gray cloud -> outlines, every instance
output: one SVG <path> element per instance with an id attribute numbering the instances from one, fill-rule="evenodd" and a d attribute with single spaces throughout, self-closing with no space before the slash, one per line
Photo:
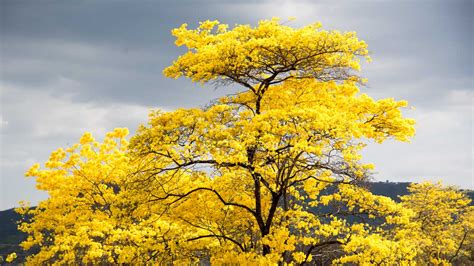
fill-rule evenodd
<path id="1" fill-rule="evenodd" d="M 474 189 L 472 177 L 472 114 L 473 60 L 471 51 L 472 43 L 472 1 L 345 1 L 196 1 L 18 1 L 5 0 L 0 2 L 1 22 L 1 106 L 0 125 L 1 133 L 0 150 L 1 176 L 0 209 L 12 207 L 21 199 L 29 199 L 34 203 L 46 196 L 34 190 L 34 180 L 26 180 L 21 177 L 31 163 L 46 161 L 50 151 L 75 142 L 84 131 L 91 131 L 99 136 L 115 127 L 126 126 L 133 128 L 145 121 L 148 107 L 171 109 L 204 105 L 211 99 L 233 92 L 236 88 L 222 88 L 202 87 L 184 79 L 175 80 L 163 78 L 161 71 L 184 50 L 175 46 L 169 30 L 184 23 L 194 26 L 205 19 L 216 19 L 229 24 L 255 24 L 259 20 L 278 16 L 284 19 L 295 15 L 298 19 L 289 25 L 300 26 L 320 20 L 326 29 L 356 30 L 360 37 L 368 42 L 375 62 L 364 65 L 362 75 L 369 78 L 369 85 L 361 90 L 376 98 L 394 97 L 398 99 L 407 99 L 417 110 L 407 110 L 407 115 L 418 119 L 417 134 L 410 145 L 391 142 L 381 145 L 370 145 L 365 153 L 365 160 L 376 163 L 378 174 L 374 177 L 384 180 L 420 180 L 424 178 L 444 178 L 446 183 Z"/>

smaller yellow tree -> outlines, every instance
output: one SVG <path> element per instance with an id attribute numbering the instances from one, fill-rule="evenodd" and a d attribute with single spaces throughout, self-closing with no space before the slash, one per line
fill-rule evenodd
<path id="1" fill-rule="evenodd" d="M 99 263 L 112 263 L 116 264 L 128 262 L 143 263 L 170 251 L 171 247 L 168 243 L 168 237 L 177 238 L 171 234 L 176 233 L 176 228 L 169 224 L 167 220 L 159 215 L 161 211 L 149 205 L 144 205 L 147 200 L 146 195 L 134 189 L 134 184 L 130 179 L 133 168 L 130 160 L 126 153 L 128 148 L 127 129 L 118 128 L 107 134 L 102 143 L 97 142 L 90 133 L 85 133 L 78 143 L 69 148 L 55 150 L 45 164 L 45 168 L 41 169 L 39 164 L 35 164 L 25 175 L 36 177 L 37 188 L 49 192 L 49 198 L 33 209 L 25 207 L 16 210 L 29 218 L 20 225 L 20 230 L 28 234 L 28 239 L 21 244 L 25 250 L 33 250 L 33 255 L 28 257 L 26 263 L 30 265 L 51 264 L 63 265 Z"/>
<path id="2" fill-rule="evenodd" d="M 412 219 L 412 226 L 411 230 L 407 231 L 406 237 L 412 239 L 411 241 L 415 242 L 417 247 L 417 261 L 422 264 L 429 262 L 435 264 L 447 265 L 453 263 L 467 263 L 468 259 L 472 263 L 472 256 L 474 249 L 474 206 L 470 205 L 471 201 L 467 196 L 452 187 L 444 187 L 439 183 L 410 184 L 409 188 L 410 194 L 401 197 L 403 206 L 414 211 L 415 215 Z"/>

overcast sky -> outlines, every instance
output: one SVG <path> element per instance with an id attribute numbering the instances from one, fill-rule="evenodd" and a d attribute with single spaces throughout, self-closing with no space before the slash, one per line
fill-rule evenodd
<path id="1" fill-rule="evenodd" d="M 163 77 L 162 72 L 184 49 L 175 47 L 170 30 L 184 23 L 195 26 L 202 20 L 215 19 L 228 24 L 256 24 L 260 19 L 298 17 L 290 25 L 297 27 L 317 21 L 322 22 L 324 28 L 345 31 L 357 31 L 360 38 L 368 42 L 374 62 L 364 65 L 362 75 L 369 79 L 369 85 L 361 90 L 378 99 L 388 97 L 407 100 L 415 109 L 405 111 L 406 116 L 417 119 L 417 133 L 410 144 L 389 141 L 381 145 L 369 145 L 364 153 L 364 161 L 375 163 L 377 172 L 373 177 L 378 180 L 407 181 L 437 180 L 442 179 L 444 183 L 474 189 L 472 141 L 473 59 L 473 1 L 336 1 L 264 1 L 220 1 L 214 0 L 180 1 L 82 1 L 0 0 L 1 35 L 0 190 L 0 210 L 17 206 L 19 200 L 28 200 L 35 204 L 47 195 L 36 190 L 34 179 L 27 179 L 22 175 L 34 162 L 45 162 L 52 150 L 76 143 L 83 132 L 90 131 L 99 138 L 115 127 L 129 127 L 133 133 L 139 123 L 145 123 L 149 108 L 171 109 L 204 105 L 210 100 L 235 91 L 231 88 L 214 89 L 193 84 L 186 79 L 174 80 Z"/>

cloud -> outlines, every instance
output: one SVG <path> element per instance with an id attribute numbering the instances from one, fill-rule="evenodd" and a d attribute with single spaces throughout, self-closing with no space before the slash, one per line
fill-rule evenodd
<path id="1" fill-rule="evenodd" d="M 99 140 L 109 131 L 116 127 L 129 127 L 133 132 L 140 123 L 145 123 L 149 109 L 149 107 L 142 105 L 122 104 L 110 104 L 100 105 L 84 102 L 75 102 L 73 97 L 59 97 L 53 93 L 54 89 L 28 90 L 12 87 L 2 88 L 2 121 L 9 121 L 7 128 L 2 126 L 1 137 L 1 154 L 0 158 L 1 170 L 0 176 L 2 187 L 0 202 L 0 210 L 16 205 L 20 199 L 28 200 L 34 203 L 41 199 L 45 199 L 46 194 L 34 190 L 34 180 L 24 178 L 23 174 L 33 163 L 46 161 L 50 152 L 59 147 L 65 147 L 77 142 L 82 134 L 87 131 L 92 132 Z M 79 82 L 60 78 L 54 86 L 82 86 Z"/>
<path id="2" fill-rule="evenodd" d="M 417 122 L 416 128 L 417 132 L 411 143 L 402 143 L 390 141 L 381 145 L 373 144 L 367 147 L 364 155 L 364 161 L 375 163 L 377 173 L 374 177 L 379 180 L 392 180 L 418 182 L 425 180 L 430 180 L 434 181 L 441 180 L 446 184 L 455 185 L 465 188 L 474 189 L 474 181 L 472 177 L 472 164 L 473 160 L 472 147 L 472 100 L 473 92 L 459 91 L 452 91 L 447 98 L 447 104 L 437 109 L 429 108 L 418 108 L 407 112 L 408 116 L 415 118 Z"/>
<path id="3" fill-rule="evenodd" d="M 210 99 L 229 93 L 230 89 L 210 90 L 182 79 L 178 81 L 166 78 L 161 73 L 165 66 L 171 63 L 173 59 L 178 56 L 177 51 L 175 55 L 156 50 L 131 49 L 124 52 L 120 47 L 99 45 L 87 42 L 74 42 L 63 40 L 41 40 L 33 43 L 24 38 L 15 38 L 7 39 L 3 47 L 6 52 L 2 76 L 4 84 L 27 90 L 33 90 L 46 89 L 59 96 L 75 96 L 74 101 L 101 103 L 116 103 L 158 105 L 173 108 L 180 105 L 189 106 L 205 104 Z M 58 82 L 68 82 L 68 84 L 58 84 Z M 81 87 L 73 83 L 81 82 Z"/>
<path id="4" fill-rule="evenodd" d="M 0 129 L 4 128 L 8 125 L 8 121 L 4 120 L 4 119 L 0 114 Z"/>

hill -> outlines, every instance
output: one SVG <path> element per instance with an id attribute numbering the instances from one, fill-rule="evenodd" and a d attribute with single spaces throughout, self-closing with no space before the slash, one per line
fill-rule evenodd
<path id="1" fill-rule="evenodd" d="M 21 219 L 20 215 L 15 212 L 14 209 L 8 209 L 10 210 L 0 211 L 0 257 L 5 258 L 9 253 L 16 252 L 19 257 L 24 256 L 22 250 L 19 246 L 19 243 L 26 239 L 26 234 L 18 231 L 17 226 L 17 222 Z M 0 258 L 0 265 L 2 260 Z"/>

